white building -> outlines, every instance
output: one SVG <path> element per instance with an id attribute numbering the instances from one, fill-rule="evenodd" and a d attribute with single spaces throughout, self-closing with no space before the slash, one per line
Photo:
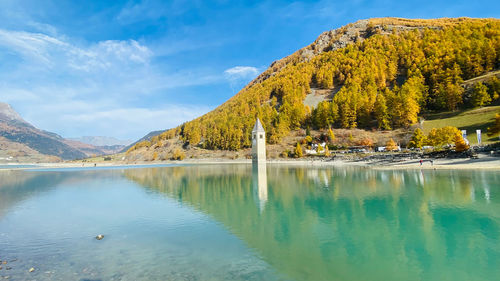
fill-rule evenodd
<path id="1" fill-rule="evenodd" d="M 266 161 L 266 140 L 265 131 L 259 119 L 257 118 L 256 122 L 252 131 L 252 162 L 255 163 L 265 163 Z"/>

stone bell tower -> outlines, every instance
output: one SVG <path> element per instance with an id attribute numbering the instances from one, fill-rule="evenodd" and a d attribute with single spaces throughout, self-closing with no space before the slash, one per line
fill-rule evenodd
<path id="1" fill-rule="evenodd" d="M 265 131 L 259 119 L 257 118 L 256 122 L 252 131 L 252 163 L 265 163 L 266 161 L 266 140 Z"/>

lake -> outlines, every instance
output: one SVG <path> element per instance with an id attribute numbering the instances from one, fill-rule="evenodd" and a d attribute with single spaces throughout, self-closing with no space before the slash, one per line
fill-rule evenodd
<path id="1" fill-rule="evenodd" d="M 0 270 L 0 278 L 7 276 L 12 280 L 327 280 L 494 280 L 500 276 L 500 173 L 492 171 L 392 170 L 274 165 L 256 167 L 230 164 L 182 166 L 53 170 L 0 171 L 0 260 L 7 261 Z M 99 234 L 105 235 L 101 241 L 94 238 Z"/>

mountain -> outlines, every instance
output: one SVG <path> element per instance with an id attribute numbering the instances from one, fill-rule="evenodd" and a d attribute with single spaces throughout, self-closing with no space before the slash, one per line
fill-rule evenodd
<path id="1" fill-rule="evenodd" d="M 322 33 L 316 41 L 287 57 L 272 63 L 270 67 L 229 100 L 207 114 L 173 129 L 166 131 L 149 141 L 140 142 L 130 149 L 130 153 L 153 149 L 160 152 L 175 143 L 187 147 L 237 151 L 251 146 L 250 133 L 257 117 L 263 122 L 268 144 L 278 144 L 291 135 L 305 129 L 324 130 L 329 128 L 348 129 L 362 129 L 368 131 L 406 129 L 417 123 L 422 114 L 429 112 L 454 111 L 498 102 L 498 81 L 492 78 L 476 91 L 465 91 L 463 82 L 496 70 L 500 69 L 500 19 L 449 18 L 425 20 L 391 18 L 378 18 L 359 21 L 335 30 Z"/>
<path id="2" fill-rule="evenodd" d="M 67 138 L 70 140 L 76 141 L 87 144 L 100 147 L 106 146 L 110 147 L 111 146 L 125 146 L 129 145 L 134 142 L 133 141 L 127 140 L 120 140 L 112 137 L 100 136 L 82 136 L 84 137 L 72 138 Z"/>
<path id="3" fill-rule="evenodd" d="M 107 147 L 98 147 L 76 141 L 65 139 L 54 133 L 38 129 L 26 121 L 8 104 L 0 102 L 0 160 L 17 161 L 24 162 L 39 161 L 46 162 L 57 161 L 58 159 L 69 160 L 83 158 L 94 155 L 112 154 L 117 152 L 122 149 L 122 146 L 113 148 Z"/>
<path id="4" fill-rule="evenodd" d="M 145 141 L 150 141 L 152 138 L 157 136 L 164 132 L 163 130 L 157 130 L 159 131 L 154 131 L 150 132 L 144 136 L 140 139 L 134 142 L 123 148 L 121 152 L 125 152 L 138 143 Z"/>

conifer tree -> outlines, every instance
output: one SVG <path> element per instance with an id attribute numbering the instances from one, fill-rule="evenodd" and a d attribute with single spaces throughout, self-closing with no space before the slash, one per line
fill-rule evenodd
<path id="1" fill-rule="evenodd" d="M 330 143 L 333 143 L 335 140 L 335 136 L 333 130 L 330 128 L 329 127 L 328 136 Z"/>
<path id="2" fill-rule="evenodd" d="M 491 102 L 491 98 L 487 91 L 487 87 L 481 82 L 479 82 L 474 85 L 472 96 L 471 98 L 473 107 L 481 107 L 487 105 Z"/>
<path id="3" fill-rule="evenodd" d="M 378 126 L 379 129 L 388 130 L 392 129 L 391 128 L 389 124 L 389 116 L 387 110 L 386 100 L 383 94 L 379 93 L 376 98 L 374 112 L 375 110 L 375 116 L 377 120 Z"/>
<path id="4" fill-rule="evenodd" d="M 327 158 L 328 157 L 330 156 L 330 152 L 328 146 L 329 145 L 325 145 L 325 149 L 324 154 Z"/>
<path id="5" fill-rule="evenodd" d="M 396 142 L 391 138 L 388 142 L 387 140 L 386 147 L 386 151 L 393 151 L 398 149 Z"/>
<path id="6" fill-rule="evenodd" d="M 462 135 L 458 130 L 455 134 L 454 140 L 455 148 L 456 151 L 459 152 L 465 151 L 469 149 L 469 145 L 467 144 L 466 143 L 462 136 Z"/>
<path id="7" fill-rule="evenodd" d="M 412 148 L 422 148 L 426 141 L 426 137 L 422 130 L 419 128 L 417 128 L 414 132 L 414 133 L 409 143 L 409 147 Z"/>
<path id="8" fill-rule="evenodd" d="M 296 158 L 301 158 L 303 155 L 302 146 L 301 148 L 300 143 L 297 143 L 296 147 L 294 151 L 294 154 Z"/>

